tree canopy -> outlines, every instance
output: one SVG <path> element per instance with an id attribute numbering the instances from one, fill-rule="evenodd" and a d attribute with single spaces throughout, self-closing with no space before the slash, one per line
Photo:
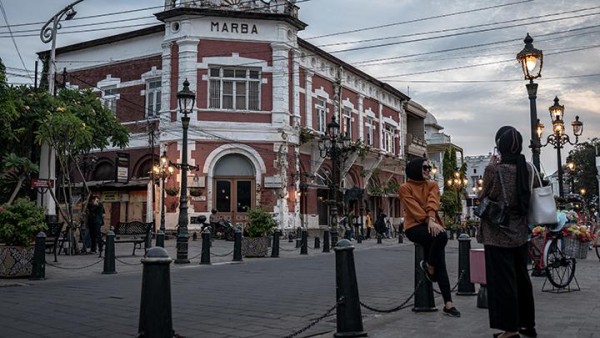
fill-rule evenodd
<path id="1" fill-rule="evenodd" d="M 598 173 L 595 162 L 595 158 L 600 155 L 600 141 L 597 137 L 590 140 L 576 145 L 569 153 L 570 158 L 575 164 L 575 169 L 573 173 L 569 173 L 569 175 L 573 175 L 574 191 L 575 193 L 579 193 L 583 187 L 586 191 L 583 196 L 587 204 L 592 208 L 597 208 L 598 198 L 599 194 L 597 180 Z"/>

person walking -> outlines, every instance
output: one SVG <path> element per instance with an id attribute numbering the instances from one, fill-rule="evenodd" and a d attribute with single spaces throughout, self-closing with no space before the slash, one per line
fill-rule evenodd
<path id="1" fill-rule="evenodd" d="M 386 234 L 386 222 L 385 220 L 387 216 L 384 212 L 382 208 L 378 208 L 378 215 L 375 224 L 374 223 L 376 233 L 382 237 L 387 237 Z"/>
<path id="2" fill-rule="evenodd" d="M 372 214 L 371 213 L 369 209 L 367 207 L 366 211 L 365 220 L 365 225 L 367 229 L 366 232 L 366 239 L 371 239 L 371 232 L 373 228 Z"/>
<path id="3" fill-rule="evenodd" d="M 453 317 L 460 317 L 460 313 L 453 304 L 452 300 L 450 284 L 447 272 L 445 258 L 445 249 L 448 239 L 443 223 L 438 214 L 440 206 L 440 195 L 437 183 L 429 179 L 432 167 L 425 158 L 417 158 L 410 161 L 406 167 L 407 182 L 401 186 L 399 192 L 400 200 L 404 208 L 404 233 L 409 240 L 423 246 L 425 259 L 419 263 L 429 281 L 438 283 L 444 303 L 443 314 Z"/>
<path id="4" fill-rule="evenodd" d="M 535 307 L 531 281 L 527 270 L 529 229 L 527 219 L 531 191 L 530 186 L 531 170 L 522 153 L 522 136 L 513 126 L 503 126 L 495 134 L 495 144 L 500 156 L 492 156 L 491 162 L 485 169 L 483 177 L 483 186 L 478 199 L 486 197 L 501 203 L 506 202 L 508 207 L 508 220 L 504 227 L 500 227 L 483 219 L 476 239 L 484 245 L 488 299 L 489 322 L 491 328 L 504 331 L 493 335 L 501 338 L 520 337 L 520 333 L 529 337 L 536 337 L 535 322 Z"/>
<path id="5" fill-rule="evenodd" d="M 90 237 L 91 243 L 90 248 L 92 253 L 96 253 L 97 247 L 100 253 L 102 251 L 102 247 L 101 228 L 104 223 L 104 215 L 105 211 L 103 206 L 98 196 L 92 196 L 90 203 L 88 207 L 88 223 L 87 225 Z"/>

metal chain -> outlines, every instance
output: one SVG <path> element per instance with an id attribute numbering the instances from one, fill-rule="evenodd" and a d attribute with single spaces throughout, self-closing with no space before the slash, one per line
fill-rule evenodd
<path id="1" fill-rule="evenodd" d="M 360 302 L 360 305 L 371 311 L 382 313 L 390 313 L 398 311 L 408 307 L 412 305 L 413 304 L 407 304 L 414 296 L 415 295 L 417 290 L 421 287 L 423 281 L 421 279 L 417 285 L 414 291 L 413 292 L 403 303 L 396 307 L 390 309 L 386 309 L 384 310 L 375 308 L 365 304 L 362 302 Z"/>
<path id="2" fill-rule="evenodd" d="M 280 250 L 283 251 L 290 252 L 294 252 L 299 250 L 299 248 L 289 249 L 287 249 L 280 247 Z"/>
<path id="3" fill-rule="evenodd" d="M 192 260 L 197 258 L 201 256 L 202 252 L 200 252 L 200 253 L 196 255 L 189 258 L 187 259 L 191 261 Z"/>
<path id="4" fill-rule="evenodd" d="M 115 257 L 115 260 L 123 264 L 128 265 L 138 265 L 142 264 L 142 262 L 134 263 L 129 263 L 122 260 L 119 260 L 121 259 Z"/>
<path id="5" fill-rule="evenodd" d="M 224 254 L 215 254 L 211 252 L 210 255 L 214 257 L 225 257 L 230 255 L 235 251 L 233 250 L 229 251 L 228 253 Z"/>
<path id="6" fill-rule="evenodd" d="M 337 308 L 337 307 L 339 303 L 338 301 L 334 306 L 329 309 L 325 314 L 319 317 L 312 322 L 308 325 L 301 329 L 292 333 L 293 334 L 284 337 L 286 338 L 291 338 L 296 336 L 306 331 L 310 328 L 312 327 L 331 314 L 332 311 Z"/>
<path id="7" fill-rule="evenodd" d="M 465 270 L 463 269 L 460 274 L 458 279 L 455 285 L 450 291 L 452 292 L 456 290 L 460 281 L 464 278 Z M 441 295 L 441 292 L 434 288 L 432 288 L 434 293 Z"/>
<path id="8" fill-rule="evenodd" d="M 101 259 L 91 264 L 81 267 L 63 267 L 46 262 L 46 265 L 56 268 L 66 270 L 75 270 L 84 269 L 95 265 L 104 260 L 105 259 Z"/>

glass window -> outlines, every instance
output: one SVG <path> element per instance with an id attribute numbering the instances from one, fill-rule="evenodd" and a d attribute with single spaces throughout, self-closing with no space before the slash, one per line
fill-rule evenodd
<path id="1" fill-rule="evenodd" d="M 217 190 L 216 195 L 216 209 L 220 212 L 231 212 L 231 204 L 230 200 L 231 196 L 231 182 L 226 180 L 218 180 L 216 186 Z"/>
<path id="2" fill-rule="evenodd" d="M 110 110 L 115 114 L 116 114 L 116 110 L 118 90 L 117 90 L 116 86 L 112 86 L 104 88 L 103 87 L 102 94 L 102 100 L 104 107 Z"/>
<path id="3" fill-rule="evenodd" d="M 384 150 L 391 153 L 395 153 L 394 136 L 394 130 L 393 128 L 389 126 L 385 126 L 384 131 Z"/>
<path id="4" fill-rule="evenodd" d="M 251 199 L 252 193 L 251 188 L 252 186 L 251 181 L 237 181 L 237 212 L 247 212 L 250 207 L 251 209 Z"/>
<path id="5" fill-rule="evenodd" d="M 343 133 L 347 136 L 351 138 L 352 138 L 352 112 L 350 108 L 343 107 L 343 120 L 344 118 L 343 127 Z"/>
<path id="6" fill-rule="evenodd" d="M 161 79 L 155 79 L 147 82 L 146 91 L 146 111 L 148 117 L 158 116 L 160 112 L 161 106 Z"/>
<path id="7" fill-rule="evenodd" d="M 242 110 L 260 110 L 260 94 L 261 74 L 259 70 L 247 68 L 219 67 L 211 67 L 209 70 L 209 108 L 219 109 Z"/>
<path id="8" fill-rule="evenodd" d="M 317 98 L 316 108 L 317 114 L 318 131 L 322 133 L 326 133 L 326 100 L 322 98 Z"/>
<path id="9" fill-rule="evenodd" d="M 367 118 L 365 124 L 365 143 L 370 146 L 373 146 L 373 140 L 374 128 L 373 119 L 371 118 Z"/>

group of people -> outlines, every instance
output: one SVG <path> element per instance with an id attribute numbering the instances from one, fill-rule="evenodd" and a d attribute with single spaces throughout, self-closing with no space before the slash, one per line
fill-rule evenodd
<path id="1" fill-rule="evenodd" d="M 478 198 L 488 197 L 501 203 L 505 201 L 508 208 L 508 220 L 506 226 L 500 227 L 482 219 L 477 237 L 478 242 L 484 244 L 488 302 L 490 328 L 502 331 L 492 335 L 502 338 L 527 336 L 536 338 L 535 319 L 535 308 L 531 281 L 527 270 L 529 229 L 527 218 L 531 188 L 529 183 L 532 173 L 522 153 L 522 136 L 514 127 L 504 126 L 498 130 L 494 140 L 499 156 L 494 156 L 484 172 L 482 189 Z M 431 164 L 424 158 L 418 158 L 409 162 L 406 167 L 407 182 L 400 187 L 399 195 L 404 208 L 404 230 L 408 239 L 423 246 L 425 259 L 421 262 L 420 267 L 429 281 L 438 283 L 444 303 L 443 313 L 452 317 L 461 317 L 460 313 L 453 304 L 450 285 L 445 262 L 445 248 L 448 240 L 443 221 L 438 214 L 440 207 L 440 195 L 437 183 L 430 180 Z"/>

